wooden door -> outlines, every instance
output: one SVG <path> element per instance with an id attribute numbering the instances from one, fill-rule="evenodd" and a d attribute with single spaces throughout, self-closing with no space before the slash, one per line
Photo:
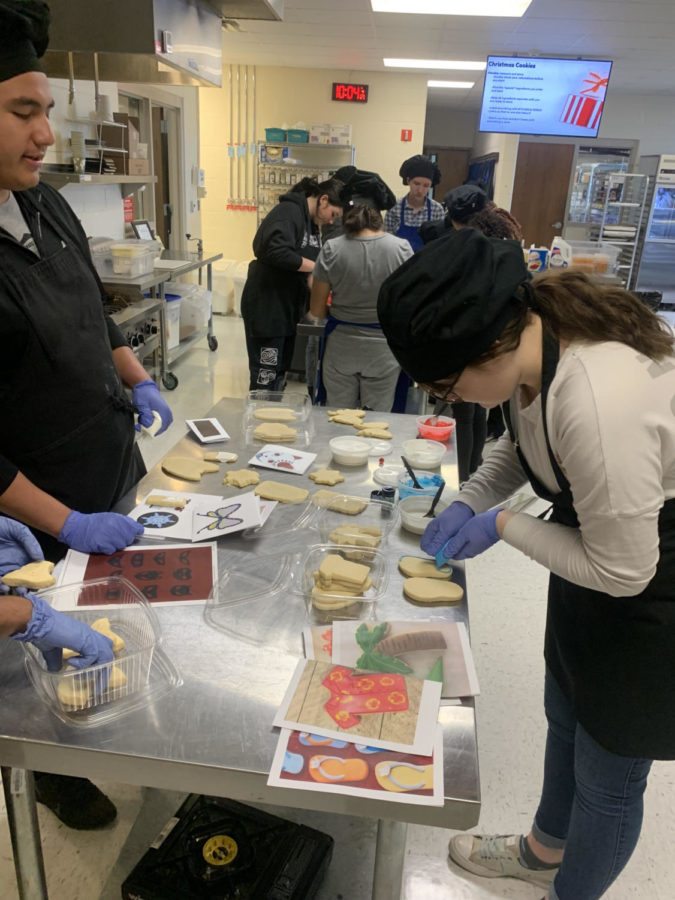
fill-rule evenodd
<path id="1" fill-rule="evenodd" d="M 520 141 L 510 213 L 521 223 L 525 246 L 550 246 L 554 236 L 562 234 L 575 145 Z"/>
<path id="2" fill-rule="evenodd" d="M 163 107 L 156 106 L 152 108 L 153 162 L 153 169 L 157 179 L 154 192 L 155 200 L 155 229 L 166 248 L 170 248 L 170 239 L 172 228 L 171 216 L 172 212 L 170 193 L 167 133 L 165 123 Z"/>
<path id="3" fill-rule="evenodd" d="M 423 148 L 426 155 L 435 154 L 437 163 L 441 173 L 441 182 L 434 188 L 433 195 L 434 199 L 441 202 L 448 191 L 462 184 L 467 177 L 470 152 L 469 148 L 442 148 L 430 146 Z"/>

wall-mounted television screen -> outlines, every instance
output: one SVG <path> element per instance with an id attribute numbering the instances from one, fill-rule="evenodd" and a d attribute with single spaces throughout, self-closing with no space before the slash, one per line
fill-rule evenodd
<path id="1" fill-rule="evenodd" d="M 485 74 L 479 130 L 483 132 L 568 136 L 597 137 L 612 65 L 611 61 L 567 59 L 488 56 Z"/>

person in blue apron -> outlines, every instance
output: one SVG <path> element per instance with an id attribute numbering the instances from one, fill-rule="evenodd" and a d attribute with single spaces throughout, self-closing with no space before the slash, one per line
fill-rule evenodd
<path id="1" fill-rule="evenodd" d="M 343 166 L 336 175 L 346 184 L 340 194 L 344 206 L 343 225 L 344 234 L 329 241 L 324 245 L 315 264 L 310 306 L 310 313 L 319 319 L 328 318 L 320 346 L 320 362 L 315 401 L 336 408 L 362 408 L 391 411 L 400 367 L 388 347 L 377 320 L 376 305 L 379 288 L 386 277 L 414 254 L 408 242 L 383 231 L 381 211 L 395 203 L 394 195 L 378 174 Z M 327 303 L 332 291 L 330 309 Z"/>
<path id="2" fill-rule="evenodd" d="M 47 118 L 54 102 L 40 60 L 48 44 L 49 7 L 37 0 L 0 0 L 0 332 L 3 338 L 0 360 L 0 512 L 29 525 L 48 560 L 55 562 L 70 548 L 86 552 L 112 553 L 129 545 L 143 529 L 130 518 L 109 511 L 146 471 L 134 440 L 134 412 L 142 424 L 152 424 L 154 411 L 160 414 L 163 430 L 172 422 L 169 408 L 111 319 L 103 314 L 103 289 L 92 263 L 86 237 L 76 216 L 58 192 L 38 181 L 44 153 L 54 140 Z M 75 827 L 101 826 L 115 817 L 114 805 L 85 779 L 62 779 L 49 804 L 53 810 L 71 809 Z M 38 798 L 44 801 L 59 775 L 36 781 Z M 125 386 L 133 390 L 129 400 Z M 61 796 L 64 783 L 68 797 Z"/>
<path id="3" fill-rule="evenodd" d="M 399 171 L 403 184 L 409 188 L 408 194 L 393 205 L 386 214 L 384 222 L 385 230 L 408 241 L 415 252 L 422 248 L 423 242 L 418 230 L 424 223 L 442 221 L 446 215 L 442 205 L 428 196 L 430 190 L 439 183 L 441 176 L 439 168 L 429 157 L 419 154 L 405 160 Z"/>
<path id="4" fill-rule="evenodd" d="M 550 570 L 544 655 L 546 663 L 545 709 L 549 725 L 541 799 L 529 835 L 457 836 L 450 841 L 450 858 L 469 872 L 488 877 L 510 876 L 548 887 L 547 900 L 593 900 L 602 896 L 624 868 L 638 840 L 643 816 L 643 796 L 652 759 L 675 759 L 675 361 L 672 330 L 632 294 L 569 268 L 541 275 L 530 282 L 518 242 L 492 239 L 466 228 L 428 246 L 382 286 L 378 314 L 392 350 L 405 370 L 441 398 L 503 406 L 509 429 L 450 506 L 427 527 L 420 546 L 439 562 L 472 558 L 502 539 Z M 550 521 L 500 508 L 500 504 L 526 480 L 553 507 Z"/>

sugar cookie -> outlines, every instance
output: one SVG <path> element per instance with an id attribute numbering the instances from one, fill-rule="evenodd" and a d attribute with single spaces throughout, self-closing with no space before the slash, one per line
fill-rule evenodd
<path id="1" fill-rule="evenodd" d="M 232 463 L 236 462 L 238 458 L 238 454 L 232 452 L 220 451 L 209 451 L 204 454 L 204 459 L 208 461 L 219 462 Z"/>
<path id="2" fill-rule="evenodd" d="M 217 464 L 198 458 L 166 457 L 161 464 L 162 470 L 169 475 L 183 480 L 196 482 L 200 481 L 203 474 L 218 472 L 219 468 Z"/>
<path id="3" fill-rule="evenodd" d="M 253 431 L 253 439 L 267 443 L 291 443 L 295 441 L 297 437 L 297 431 L 282 423 L 274 422 L 266 422 L 255 427 Z"/>
<path id="4" fill-rule="evenodd" d="M 358 418 L 362 419 L 366 416 L 366 411 L 362 409 L 357 409 L 341 408 L 334 411 L 328 411 L 328 415 L 329 419 L 333 419 L 335 416 L 342 415 L 347 415 Z"/>
<path id="5" fill-rule="evenodd" d="M 295 421 L 297 417 L 295 413 L 292 409 L 282 407 L 278 408 L 272 407 L 265 407 L 254 410 L 253 417 L 259 420 L 269 422 L 288 422 Z"/>
<path id="6" fill-rule="evenodd" d="M 55 579 L 52 574 L 54 567 L 54 563 L 45 560 L 32 562 L 22 567 L 8 573 L 1 578 L 2 583 L 10 587 L 19 587 L 37 589 L 47 588 L 55 584 Z"/>
<path id="7" fill-rule="evenodd" d="M 419 603 L 455 604 L 461 601 L 464 593 L 460 586 L 450 581 L 442 581 L 436 578 L 420 577 L 412 577 L 403 581 L 403 593 L 412 600 Z"/>
<path id="8" fill-rule="evenodd" d="M 382 440 L 392 440 L 392 435 L 386 428 L 366 427 L 357 431 L 357 437 L 367 437 Z"/>
<path id="9" fill-rule="evenodd" d="M 350 595 L 344 590 L 341 595 L 331 593 L 327 593 L 318 587 L 312 588 L 312 604 L 318 609 L 325 611 L 343 609 L 353 605 L 356 601 L 356 595 Z"/>
<path id="10" fill-rule="evenodd" d="M 335 527 L 328 536 L 328 540 L 339 545 L 349 545 L 359 547 L 375 548 L 379 545 L 382 535 L 382 530 L 374 526 L 361 526 L 354 524 L 346 524 Z"/>
<path id="11" fill-rule="evenodd" d="M 151 494 L 146 497 L 145 504 L 151 506 L 155 506 L 168 507 L 176 509 L 181 509 L 185 508 L 187 500 L 184 498 L 173 497 L 159 494 Z"/>
<path id="12" fill-rule="evenodd" d="M 384 421 L 363 421 L 361 427 L 364 428 L 372 428 L 385 430 L 389 431 L 389 423 Z"/>
<path id="13" fill-rule="evenodd" d="M 254 488 L 255 494 L 265 499 L 278 501 L 284 503 L 297 503 L 305 501 L 309 494 L 308 490 L 283 483 L 268 480 L 262 482 Z"/>
<path id="14" fill-rule="evenodd" d="M 368 506 L 368 500 L 343 494 L 339 494 L 329 502 L 327 508 L 333 511 L 350 516 L 356 515 L 363 511 Z"/>
<path id="15" fill-rule="evenodd" d="M 345 481 L 344 477 L 339 470 L 331 469 L 320 469 L 315 472 L 309 473 L 308 477 L 317 484 L 335 485 L 336 484 Z"/>
<path id="16" fill-rule="evenodd" d="M 336 424 L 342 424 L 351 426 L 355 428 L 362 428 L 362 419 L 353 415 L 345 413 L 340 413 L 330 418 L 329 421 Z"/>
<path id="17" fill-rule="evenodd" d="M 57 689 L 57 693 L 59 700 L 64 706 L 75 707 L 85 707 L 89 702 L 90 696 L 86 678 L 74 678 L 64 678 L 59 681 Z"/>
<path id="18" fill-rule="evenodd" d="M 319 567 L 319 584 L 325 588 L 335 584 L 343 585 L 351 589 L 362 589 L 369 575 L 370 570 L 367 566 L 349 561 L 337 554 L 326 554 Z"/>
<path id="19" fill-rule="evenodd" d="M 328 508 L 331 502 L 333 502 L 334 498 L 342 496 L 339 492 L 332 491 L 324 489 L 316 490 L 312 495 L 311 502 L 315 505 L 322 508 Z"/>
<path id="20" fill-rule="evenodd" d="M 432 559 L 424 559 L 419 557 L 409 556 L 404 556 L 399 559 L 398 567 L 401 573 L 407 577 L 422 577 L 446 580 L 450 578 L 453 570 L 448 566 L 438 569 L 435 563 Z"/>
<path id="21" fill-rule="evenodd" d="M 112 630 L 108 617 L 104 617 L 95 621 L 91 624 L 91 628 L 107 637 L 112 641 L 113 648 L 113 653 L 119 653 L 124 649 L 125 645 L 124 639 Z M 64 661 L 79 655 L 79 654 L 70 649 L 64 648 L 62 656 Z"/>
<path id="22" fill-rule="evenodd" d="M 223 480 L 223 484 L 239 488 L 243 488 L 252 485 L 257 485 L 260 480 L 259 473 L 249 470 L 234 470 L 227 473 Z"/>

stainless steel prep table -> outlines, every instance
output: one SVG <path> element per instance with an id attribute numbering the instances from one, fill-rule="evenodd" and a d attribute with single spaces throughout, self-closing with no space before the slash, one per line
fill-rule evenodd
<path id="1" fill-rule="evenodd" d="M 170 364 L 193 346 L 195 342 L 205 336 L 210 350 L 215 351 L 219 345 L 213 331 L 212 312 L 206 329 L 199 329 L 180 342 L 179 346 L 169 351 L 166 339 L 165 316 L 165 283 L 199 269 L 199 283 L 202 284 L 202 270 L 206 268 L 206 289 L 212 291 L 212 264 L 223 257 L 223 252 L 206 252 L 198 253 L 164 250 L 161 259 L 183 262 L 181 266 L 170 269 L 155 268 L 152 273 L 134 277 L 127 277 L 120 275 L 107 275 L 100 277 L 104 286 L 123 288 L 135 288 L 142 292 L 149 290 L 152 298 L 159 297 L 162 302 L 162 308 L 160 314 L 160 377 L 165 389 L 172 390 L 178 386 L 178 379 L 169 369 Z"/>
<path id="2" fill-rule="evenodd" d="M 0 733 L 0 756 L 3 766 L 26 770 L 48 771 L 228 797 L 246 802 L 258 802 L 379 819 L 373 897 L 391 899 L 399 897 L 407 822 L 465 829 L 478 822 L 480 799 L 474 703 L 442 707 L 439 716 L 444 735 L 445 806 L 431 807 L 268 787 L 266 781 L 278 735 L 270 724 L 303 649 L 300 634 L 284 635 L 297 652 L 242 642 L 205 624 L 202 605 L 157 608 L 163 630 L 163 646 L 180 670 L 185 683 L 146 709 L 127 714 L 115 723 L 88 729 L 63 724 L 40 703 L 24 675 L 21 648 L 8 641 L 0 662 L 0 707 L 4 710 Z M 377 610 L 379 618 L 422 619 L 437 617 L 467 621 L 466 602 L 456 607 L 419 608 L 404 600 L 396 561 L 401 554 L 419 552 L 418 538 L 398 529 L 384 547 L 390 562 L 389 590 Z M 224 399 L 205 415 L 217 417 L 231 436 L 231 442 L 204 447 L 187 435 L 172 450 L 179 455 L 201 456 L 204 449 L 226 448 L 240 453 L 236 468 L 245 466 L 255 447 L 244 445 L 241 420 L 245 401 Z M 117 508 L 125 513 L 150 491 L 157 488 L 231 495 L 237 490 L 222 486 L 225 464 L 219 473 L 204 476 L 198 485 L 166 477 L 156 465 Z M 316 432 L 311 449 L 317 452 L 316 466 L 330 465 L 329 436 L 353 433 L 351 428 L 328 423 L 325 409 L 314 407 L 311 412 Z M 374 486 L 371 475 L 379 460 L 373 457 L 367 466 L 340 469 L 347 480 L 334 489 L 367 497 Z M 232 535 L 219 541 L 220 552 L 250 559 L 252 567 L 258 554 L 268 552 L 263 529 L 259 540 Z M 384 460 L 398 463 L 402 442 L 416 434 L 413 415 L 370 414 L 391 424 L 393 452 Z M 450 489 L 457 485 L 456 453 L 452 442 L 442 470 Z M 260 475 L 315 489 L 307 477 L 262 470 Z M 31 804 L 26 795 L 9 798 L 22 820 L 30 822 Z M 277 628 L 282 635 L 286 624 L 280 615 Z M 316 534 L 305 543 L 319 543 Z"/>

